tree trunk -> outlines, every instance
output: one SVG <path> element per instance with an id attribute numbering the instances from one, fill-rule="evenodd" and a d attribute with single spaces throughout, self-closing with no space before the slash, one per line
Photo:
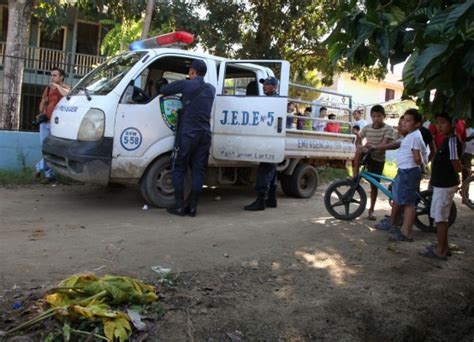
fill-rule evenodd
<path id="1" fill-rule="evenodd" d="M 0 102 L 0 130 L 19 130 L 20 108 L 24 66 L 29 44 L 30 26 L 32 13 L 32 9 L 34 1 L 28 0 L 8 0 L 8 29 L 4 61 L 4 71 L 2 83 Z"/>
<path id="2" fill-rule="evenodd" d="M 147 38 L 151 27 L 151 23 L 156 4 L 156 0 L 147 0 L 147 4 L 145 14 L 143 21 L 141 37 L 141 39 L 143 39 Z"/>

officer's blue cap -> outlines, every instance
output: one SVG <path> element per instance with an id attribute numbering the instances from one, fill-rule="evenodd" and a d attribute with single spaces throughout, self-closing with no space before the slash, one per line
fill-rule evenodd
<path id="1" fill-rule="evenodd" d="M 271 76 L 270 76 L 265 79 L 260 79 L 259 82 L 263 84 L 266 83 L 270 84 L 276 87 L 278 84 L 278 82 L 276 78 Z"/>
<path id="2" fill-rule="evenodd" d="M 197 72 L 201 74 L 205 74 L 207 71 L 207 67 L 205 63 L 203 61 L 199 60 L 193 60 L 190 66 L 190 68 L 192 68 L 197 71 Z"/>

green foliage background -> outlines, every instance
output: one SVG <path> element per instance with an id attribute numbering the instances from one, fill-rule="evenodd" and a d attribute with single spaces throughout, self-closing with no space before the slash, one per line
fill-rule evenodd
<path id="1" fill-rule="evenodd" d="M 429 0 L 411 1 L 404 0 L 398 1 L 377 0 L 357 1 L 340 1 L 340 6 L 330 13 L 330 23 L 334 28 L 325 42 L 333 65 L 339 65 L 348 70 L 355 67 L 377 68 L 384 71 L 389 63 L 393 65 L 407 60 L 403 72 L 404 98 L 417 98 L 417 103 L 426 115 L 432 115 L 438 112 L 445 112 L 472 121 L 474 106 L 474 0 L 462 1 Z"/>

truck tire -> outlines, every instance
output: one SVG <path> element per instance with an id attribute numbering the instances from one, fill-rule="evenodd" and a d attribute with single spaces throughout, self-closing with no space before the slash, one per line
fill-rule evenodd
<path id="1" fill-rule="evenodd" d="M 316 168 L 311 165 L 307 164 L 299 164 L 296 168 L 291 176 L 290 186 L 291 190 L 290 190 L 294 197 L 301 198 L 308 198 L 312 197 L 316 190 L 319 182 L 318 175 Z"/>
<path id="2" fill-rule="evenodd" d="M 148 168 L 143 177 L 140 186 L 141 193 L 146 203 L 152 206 L 166 208 L 172 208 L 175 204 L 175 193 L 172 180 L 172 168 L 170 156 L 163 156 L 154 161 L 152 165 Z M 185 200 L 190 192 L 190 173 L 188 172 L 185 179 Z"/>
<path id="3" fill-rule="evenodd" d="M 291 176 L 289 175 L 281 175 L 280 182 L 281 188 L 282 190 L 287 196 L 292 197 L 296 197 L 292 190 L 291 183 Z"/>

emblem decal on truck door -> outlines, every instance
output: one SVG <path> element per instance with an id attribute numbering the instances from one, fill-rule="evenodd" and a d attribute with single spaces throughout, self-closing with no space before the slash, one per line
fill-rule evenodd
<path id="1" fill-rule="evenodd" d="M 125 150 L 129 151 L 133 151 L 139 148 L 142 142 L 142 136 L 139 130 L 133 127 L 130 127 L 125 129 L 122 133 L 120 137 L 120 141 L 121 145 Z"/>
<path id="2" fill-rule="evenodd" d="M 176 126 L 177 114 L 178 110 L 182 109 L 182 102 L 180 101 L 180 97 L 173 95 L 169 96 L 165 96 L 161 97 L 160 102 L 160 109 L 162 117 L 165 123 L 172 131 L 176 131 Z"/>

